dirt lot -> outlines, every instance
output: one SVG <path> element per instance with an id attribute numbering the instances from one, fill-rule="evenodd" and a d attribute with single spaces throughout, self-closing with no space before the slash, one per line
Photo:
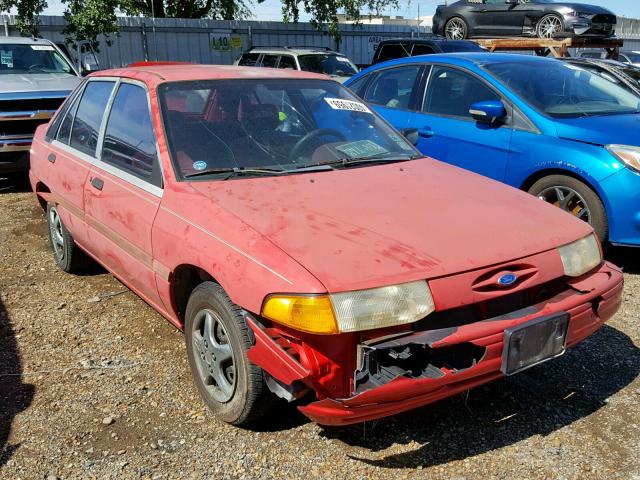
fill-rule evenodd
<path id="1" fill-rule="evenodd" d="M 108 274 L 99 270 L 83 276 L 70 276 L 56 269 L 47 245 L 45 218 L 26 187 L 9 188 L 0 181 L 0 466 L 0 479 L 85 478 L 307 478 L 562 479 L 611 478 L 640 480 L 640 295 L 640 251 L 616 250 L 609 255 L 627 271 L 624 306 L 615 318 L 591 339 L 558 360 L 515 377 L 505 379 L 408 414 L 343 429 L 326 429 L 307 421 L 291 406 L 250 431 L 224 425 L 207 413 L 190 379 L 182 334 Z"/>

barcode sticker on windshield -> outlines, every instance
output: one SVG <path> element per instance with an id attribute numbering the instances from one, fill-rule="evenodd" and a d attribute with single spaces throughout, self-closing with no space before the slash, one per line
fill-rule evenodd
<path id="1" fill-rule="evenodd" d="M 341 110 L 358 112 L 367 113 L 372 113 L 370 109 L 364 104 L 360 102 L 335 98 L 325 98 L 324 100 L 328 103 L 331 108 L 335 110 Z"/>
<path id="2" fill-rule="evenodd" d="M 31 49 L 37 51 L 53 51 L 55 50 L 53 46 L 49 45 L 31 45 Z"/>

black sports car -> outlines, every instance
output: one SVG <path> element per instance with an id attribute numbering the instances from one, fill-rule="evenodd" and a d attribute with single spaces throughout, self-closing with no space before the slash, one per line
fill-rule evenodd
<path id="1" fill-rule="evenodd" d="M 449 5 L 442 5 L 437 8 L 433 21 L 433 32 L 451 39 L 463 39 L 473 37 L 488 37 L 523 36 L 547 38 L 576 36 L 609 37 L 614 35 L 617 18 L 614 13 L 603 7 L 577 3 L 557 2 L 553 0 L 462 0 Z"/>

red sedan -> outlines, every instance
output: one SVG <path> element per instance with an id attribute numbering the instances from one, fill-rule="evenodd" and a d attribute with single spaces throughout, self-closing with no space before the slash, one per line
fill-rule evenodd
<path id="1" fill-rule="evenodd" d="M 177 327 L 184 330 L 192 376 L 206 404 L 224 420 L 239 426 L 264 413 L 274 396 L 299 401 L 301 412 L 319 423 L 337 425 L 359 422 L 409 410 L 550 360 L 597 330 L 620 306 L 623 281 L 620 269 L 602 260 L 601 250 L 590 226 L 537 199 L 485 178 L 421 156 L 413 146 L 339 83 L 320 76 L 283 70 L 197 66 L 149 65 L 101 72 L 88 78 L 70 97 L 50 123 L 38 129 L 32 148 L 30 180 L 38 199 L 47 212 L 52 249 L 57 264 L 68 273 L 81 268 L 89 256 L 104 266 Z"/>

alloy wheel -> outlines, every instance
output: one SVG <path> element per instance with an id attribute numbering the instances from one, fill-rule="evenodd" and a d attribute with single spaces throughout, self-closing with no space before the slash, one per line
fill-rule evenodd
<path id="1" fill-rule="evenodd" d="M 571 214 L 577 218 L 591 224 L 592 217 L 590 209 L 584 198 L 576 191 L 571 188 L 564 186 L 552 186 L 544 190 L 538 195 L 540 199 L 552 204 Z"/>
<path id="2" fill-rule="evenodd" d="M 229 342 L 226 330 L 220 316 L 210 309 L 205 309 L 198 312 L 192 325 L 192 340 L 198 372 L 205 387 L 216 401 L 222 403 L 230 402 L 235 392 L 236 384 L 236 365 L 233 351 Z"/>
<path id="3" fill-rule="evenodd" d="M 465 39 L 467 27 L 463 20 L 457 18 L 453 18 L 447 22 L 446 26 L 445 31 L 446 38 L 457 40 Z"/>
<path id="4" fill-rule="evenodd" d="M 62 226 L 62 222 L 56 208 L 51 206 L 49 213 L 49 225 L 51 237 L 52 244 L 56 258 L 62 260 L 64 257 L 64 240 Z"/>
<path id="5" fill-rule="evenodd" d="M 538 28 L 539 38 L 554 38 L 555 36 L 563 31 L 563 24 L 561 20 L 557 17 L 553 15 L 549 15 L 541 19 Z"/>

